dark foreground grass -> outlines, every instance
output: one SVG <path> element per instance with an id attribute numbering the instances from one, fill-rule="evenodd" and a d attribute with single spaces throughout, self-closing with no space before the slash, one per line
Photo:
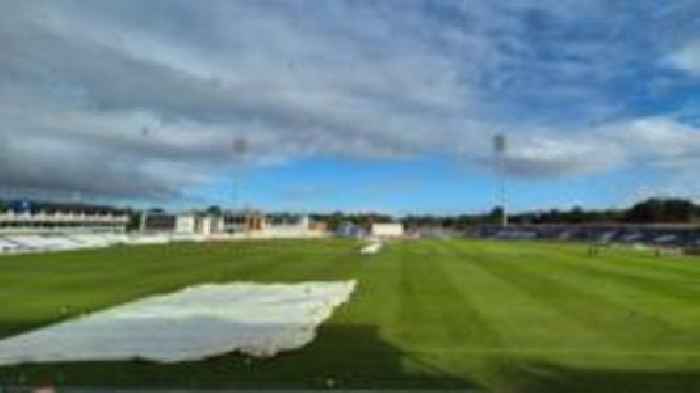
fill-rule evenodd
<path id="1" fill-rule="evenodd" d="M 128 247 L 44 255 L 0 257 L 0 337 L 5 337 L 67 318 L 158 293 L 168 292 L 196 283 L 246 280 L 291 282 L 295 281 L 357 278 L 360 284 L 351 302 L 341 307 L 320 330 L 317 339 L 305 348 L 264 361 L 231 354 L 197 362 L 165 365 L 142 361 L 33 365 L 0 368 L 0 384 L 53 382 L 61 385 L 185 387 L 314 388 L 342 388 L 473 388 L 497 391 L 530 392 L 700 392 L 700 260 L 675 257 L 657 258 L 650 254 L 621 250 L 604 250 L 600 256 L 589 258 L 583 245 L 534 243 L 503 243 L 468 241 L 426 241 L 391 243 L 379 256 L 359 257 L 356 242 L 326 240 L 322 241 L 272 241 Z"/>

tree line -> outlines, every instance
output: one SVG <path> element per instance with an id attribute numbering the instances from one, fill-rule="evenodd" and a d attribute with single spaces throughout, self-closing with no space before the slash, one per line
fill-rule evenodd
<path id="1" fill-rule="evenodd" d="M 509 215 L 509 223 L 517 225 L 548 225 L 563 224 L 567 225 L 588 224 L 658 224 L 662 223 L 677 224 L 683 224 L 700 223 L 700 206 L 689 200 L 673 198 L 651 198 L 638 203 L 627 209 L 586 210 L 579 206 L 575 206 L 568 210 L 551 209 L 546 211 L 524 212 Z M 434 226 L 461 229 L 476 225 L 494 225 L 500 223 L 502 212 L 502 207 L 495 207 L 491 212 L 483 214 L 444 216 L 425 215 L 404 217 L 402 221 L 407 227 Z"/>
<path id="2" fill-rule="evenodd" d="M 568 210 L 551 209 L 545 211 L 523 212 L 509 215 L 509 222 L 516 225 L 593 224 L 647 224 L 666 223 L 683 224 L 700 223 L 700 206 L 687 199 L 673 198 L 651 198 L 638 203 L 627 209 L 586 210 L 580 206 L 575 206 Z M 332 213 L 309 213 L 310 220 L 325 222 L 330 230 L 334 230 L 344 223 L 368 227 L 374 223 L 402 222 L 408 228 L 430 226 L 457 229 L 464 229 L 477 225 L 494 225 L 499 223 L 502 212 L 502 208 L 497 206 L 489 212 L 480 214 L 438 215 L 408 215 L 398 219 L 388 214 L 372 212 L 368 213 L 345 213 L 340 211 Z M 132 217 L 131 226 L 137 226 L 141 211 L 125 207 L 124 212 Z M 291 213 L 274 213 L 274 218 L 280 221 L 291 220 L 295 215 Z M 223 210 L 217 206 L 211 206 L 204 212 L 216 215 L 222 214 Z M 9 202 L 0 200 L 0 213 L 9 209 Z M 150 214 L 163 213 L 163 208 L 148 209 Z"/>

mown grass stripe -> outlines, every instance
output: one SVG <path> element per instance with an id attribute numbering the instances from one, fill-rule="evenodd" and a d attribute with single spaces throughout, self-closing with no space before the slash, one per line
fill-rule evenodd
<path id="1" fill-rule="evenodd" d="M 449 278 L 449 274 L 435 250 L 422 242 L 418 248 L 415 243 L 404 243 L 398 252 L 401 256 L 401 318 L 396 327 L 401 334 L 402 350 L 408 358 L 409 370 L 417 371 L 444 378 L 454 378 L 458 375 L 470 374 L 468 380 L 482 385 L 487 384 L 493 362 L 492 356 L 472 358 L 467 361 L 459 356 L 436 356 L 436 348 L 451 346 L 455 348 L 475 349 L 498 348 L 502 347 L 501 337 L 489 322 L 482 314 L 482 309 L 477 305 L 470 292 L 465 292 Z"/>
<path id="2" fill-rule="evenodd" d="M 594 329 L 567 316 L 561 309 L 547 302 L 543 302 L 542 298 L 514 285 L 508 280 L 485 269 L 477 262 L 475 263 L 452 243 L 442 242 L 443 249 L 450 250 L 439 258 L 448 258 L 447 253 L 451 256 L 451 279 L 457 281 L 466 276 L 470 277 L 469 284 L 461 286 L 466 290 L 477 293 L 478 305 L 483 314 L 489 321 L 491 326 L 501 334 L 502 341 L 509 348 L 532 345 L 546 347 L 559 348 L 562 344 L 560 336 L 552 333 L 552 329 L 563 330 L 569 335 L 597 342 L 601 340 L 599 329 Z"/>
<path id="3" fill-rule="evenodd" d="M 700 280 L 700 271 L 685 269 L 681 268 L 687 263 L 686 258 L 674 257 L 650 257 L 642 254 L 632 255 L 619 249 L 611 248 L 602 248 L 597 256 L 589 256 L 588 251 L 579 247 L 554 247 L 548 244 L 523 244 L 523 249 L 548 255 L 557 255 L 569 257 L 575 257 L 582 262 L 590 261 L 591 266 L 601 265 L 611 269 L 618 269 L 642 278 L 651 278 L 658 281 L 663 281 L 667 280 L 677 283 L 697 284 Z"/>
<path id="4" fill-rule="evenodd" d="M 700 280 L 672 280 L 641 274 L 633 267 L 612 264 L 605 259 L 576 257 L 561 251 L 556 254 L 559 263 L 567 265 L 586 276 L 603 281 L 609 281 L 637 289 L 647 296 L 652 293 L 687 304 L 695 304 L 700 296 Z"/>
<path id="5" fill-rule="evenodd" d="M 664 276 L 671 275 L 686 278 L 694 279 L 700 277 L 700 258 L 689 256 L 667 256 L 657 257 L 653 250 L 640 251 L 626 248 L 622 246 L 601 247 L 598 259 L 603 259 L 611 264 L 620 265 L 627 267 L 636 267 L 651 274 Z M 558 244 L 554 244 L 547 242 L 521 242 L 519 248 L 528 249 L 540 249 L 547 253 L 563 251 L 567 253 L 579 255 L 586 255 L 590 246 L 586 244 L 564 243 Z"/>
<path id="6" fill-rule="evenodd" d="M 608 346 L 621 349 L 636 344 L 645 339 L 656 338 L 659 334 L 674 333 L 674 328 L 664 321 L 645 315 L 635 315 L 636 323 L 642 323 L 646 328 L 642 331 L 633 331 L 629 329 L 632 322 L 628 316 L 630 309 L 596 293 L 592 288 L 596 283 L 591 283 L 573 282 L 563 274 L 555 278 L 536 270 L 537 264 L 522 260 L 513 260 L 511 256 L 479 248 L 466 247 L 457 244 L 458 249 L 471 257 L 473 261 L 485 269 L 509 282 L 543 302 L 555 307 L 568 318 L 575 320 L 589 329 L 598 332 L 597 340 L 583 340 L 580 345 Z"/>
<path id="7" fill-rule="evenodd" d="M 637 276 L 632 272 L 619 272 L 616 267 L 609 268 L 607 260 L 582 256 L 577 253 L 566 253 L 564 249 L 546 253 L 539 250 L 530 253 L 528 248 L 523 248 L 529 251 L 522 259 L 530 261 L 527 265 L 562 282 L 568 282 L 576 286 L 583 286 L 616 303 L 628 308 L 632 323 L 638 323 L 638 317 L 644 317 L 658 320 L 666 326 L 665 330 L 657 332 L 675 345 L 687 345 L 690 340 L 688 328 L 700 324 L 700 316 L 696 313 L 694 305 L 700 294 L 696 288 L 689 288 L 664 281 Z M 572 277 L 578 278 L 575 282 Z"/>

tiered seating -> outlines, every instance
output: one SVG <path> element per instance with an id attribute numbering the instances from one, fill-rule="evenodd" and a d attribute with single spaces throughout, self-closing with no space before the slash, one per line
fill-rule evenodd
<path id="1" fill-rule="evenodd" d="M 510 240 L 543 239 L 570 240 L 576 241 L 595 242 L 602 244 L 619 243 L 635 244 L 639 243 L 667 247 L 673 247 L 694 246 L 700 244 L 700 231 L 681 226 L 677 228 L 671 227 L 660 228 L 652 226 L 617 226 L 612 225 L 600 226 L 512 226 L 505 228 L 499 226 L 483 226 L 471 231 L 471 235 L 483 238 Z"/>
<path id="2" fill-rule="evenodd" d="M 19 245 L 21 250 L 51 250 L 53 243 L 50 241 L 46 241 L 43 237 L 36 235 L 16 235 L 7 237 L 7 239 Z"/>
<path id="3" fill-rule="evenodd" d="M 611 242 L 615 237 L 618 233 L 615 231 L 609 231 L 602 233 L 597 236 L 597 241 L 600 243 L 606 244 Z"/>
<path id="4" fill-rule="evenodd" d="M 170 237 L 167 235 L 153 234 L 155 235 L 133 235 L 129 237 L 129 244 L 164 244 L 170 242 Z"/>
<path id="5" fill-rule="evenodd" d="M 129 237 L 125 234 L 111 233 L 106 234 L 100 235 L 107 243 L 112 244 L 125 244 L 129 242 Z"/>
<path id="6" fill-rule="evenodd" d="M 561 232 L 555 237 L 559 240 L 565 241 L 571 239 L 573 235 L 572 231 L 566 230 Z"/>
<path id="7" fill-rule="evenodd" d="M 106 247 L 111 244 L 104 236 L 106 235 L 94 234 L 76 234 L 69 237 L 74 241 L 80 244 L 82 248 L 95 248 Z"/>
<path id="8" fill-rule="evenodd" d="M 676 242 L 678 237 L 674 234 L 666 234 L 658 236 L 654 239 L 654 243 L 659 244 L 668 244 Z"/>
<path id="9" fill-rule="evenodd" d="M 175 233 L 169 236 L 169 242 L 203 242 L 207 240 L 207 238 L 205 235 L 197 234 Z"/>
<path id="10" fill-rule="evenodd" d="M 64 236 L 54 236 L 48 237 L 42 237 L 41 240 L 48 249 L 53 250 L 66 250 L 77 249 L 81 248 L 81 244 L 77 243 L 71 239 Z"/>
<path id="11" fill-rule="evenodd" d="M 528 231 L 512 229 L 504 229 L 495 234 L 495 238 L 499 239 L 508 240 L 532 240 L 537 238 L 538 234 L 533 231 Z"/>
<path id="12" fill-rule="evenodd" d="M 81 244 L 63 236 L 50 236 L 28 235 L 18 235 L 6 238 L 20 247 L 17 248 L 28 250 L 45 250 L 49 251 L 54 250 L 68 250 L 81 248 Z"/>
<path id="13" fill-rule="evenodd" d="M 644 235 L 638 232 L 634 232 L 632 233 L 628 233 L 622 236 L 620 240 L 621 241 L 627 243 L 638 242 L 644 239 Z"/>
<path id="14" fill-rule="evenodd" d="M 193 234 L 131 234 L 107 233 L 103 234 L 95 233 L 78 233 L 67 235 L 59 235 L 55 234 L 49 235 L 6 235 L 0 238 L 0 253 L 17 252 L 36 252 L 70 250 L 89 248 L 102 248 L 117 244 L 132 244 L 136 245 L 155 244 L 165 244 L 174 241 L 194 241 L 199 242 L 207 240 L 205 236 Z"/>
<path id="15" fill-rule="evenodd" d="M 11 242 L 5 239 L 1 238 L 0 239 L 0 253 L 7 252 L 17 251 L 20 247 L 17 243 Z"/>

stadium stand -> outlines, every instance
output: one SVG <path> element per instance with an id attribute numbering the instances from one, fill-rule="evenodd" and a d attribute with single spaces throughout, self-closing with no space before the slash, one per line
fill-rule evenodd
<path id="1" fill-rule="evenodd" d="M 609 231 L 598 235 L 596 241 L 599 243 L 603 244 L 607 244 L 611 242 L 615 239 L 618 234 L 616 231 Z"/>
<path id="2" fill-rule="evenodd" d="M 627 233 L 620 237 L 619 241 L 623 242 L 624 243 L 632 243 L 640 241 L 644 238 L 643 234 L 642 234 L 638 232 L 635 232 L 631 233 Z"/>
<path id="3" fill-rule="evenodd" d="M 675 243 L 677 240 L 678 236 L 673 234 L 666 234 L 659 236 L 654 239 L 654 243 L 659 244 L 666 244 Z"/>
<path id="4" fill-rule="evenodd" d="M 202 242 L 207 240 L 207 237 L 202 235 L 194 234 L 183 234 L 175 233 L 170 236 L 170 241 L 177 242 L 181 241 L 184 242 Z"/>
<path id="5" fill-rule="evenodd" d="M 50 242 L 46 242 L 42 237 L 35 235 L 19 235 L 15 236 L 11 236 L 7 237 L 7 239 L 19 245 L 20 250 L 28 250 L 26 251 L 35 250 L 35 251 L 50 250 Z"/>
<path id="6" fill-rule="evenodd" d="M 508 240 L 528 240 L 541 239 L 567 241 L 578 241 L 604 243 L 646 244 L 659 246 L 674 247 L 696 246 L 700 245 L 700 228 L 695 226 L 673 225 L 601 225 L 597 226 L 573 225 L 515 225 L 505 228 L 494 225 L 478 226 L 467 233 L 468 237 Z"/>
<path id="7" fill-rule="evenodd" d="M 163 234 L 146 234 L 144 235 L 133 235 L 129 236 L 128 243 L 131 244 L 163 244 L 171 242 L 170 236 Z"/>
<path id="8" fill-rule="evenodd" d="M 20 246 L 16 243 L 7 240 L 2 238 L 0 238 L 0 253 L 16 251 Z"/>
<path id="9" fill-rule="evenodd" d="M 530 240 L 535 239 L 539 236 L 535 231 L 515 230 L 503 230 L 496 233 L 495 236 L 496 239 L 509 240 Z"/>
<path id="10" fill-rule="evenodd" d="M 69 237 L 78 244 L 83 248 L 92 248 L 107 247 L 115 242 L 110 241 L 110 238 L 108 234 L 74 234 Z"/>

